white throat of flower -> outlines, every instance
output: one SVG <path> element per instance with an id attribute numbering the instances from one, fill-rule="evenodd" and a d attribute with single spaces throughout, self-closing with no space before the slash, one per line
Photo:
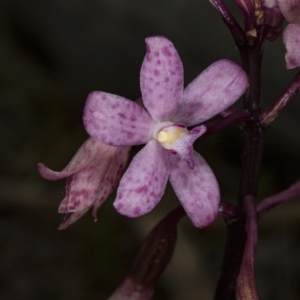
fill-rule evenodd
<path id="1" fill-rule="evenodd" d="M 199 137 L 206 131 L 206 127 L 203 125 L 198 126 L 192 129 L 191 131 L 187 130 L 186 126 L 182 124 L 178 124 L 170 122 L 159 122 L 154 125 L 152 133 L 153 137 L 171 154 L 178 154 L 181 158 L 185 160 L 191 169 L 194 167 L 194 164 L 191 153 L 193 150 L 193 144 L 195 140 Z"/>
<path id="2" fill-rule="evenodd" d="M 174 147 L 175 142 L 179 139 L 187 135 L 188 135 L 188 131 L 185 127 L 185 126 L 176 125 L 172 125 L 164 128 L 160 130 L 157 134 L 156 138 L 165 149 L 171 150 L 175 150 Z"/>

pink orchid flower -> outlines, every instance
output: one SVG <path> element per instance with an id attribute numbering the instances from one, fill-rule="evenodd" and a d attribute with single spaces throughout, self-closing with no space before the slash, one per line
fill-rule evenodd
<path id="1" fill-rule="evenodd" d="M 300 0 L 277 0 L 279 6 L 282 13 L 286 20 L 290 23 L 296 23 L 300 24 Z"/>
<path id="2" fill-rule="evenodd" d="M 285 45 L 287 51 L 285 57 L 286 63 L 286 67 L 287 69 L 291 69 L 296 67 L 300 67 L 300 24 L 289 24 L 285 29 L 284 33 L 283 34 L 283 41 Z"/>
<path id="3" fill-rule="evenodd" d="M 60 172 L 52 171 L 42 164 L 38 164 L 39 171 L 42 177 L 49 180 L 58 180 L 67 177 L 66 196 L 61 203 L 58 212 L 65 214 L 64 222 L 58 228 L 63 230 L 76 221 L 86 213 L 92 207 L 92 214 L 95 220 L 99 208 L 114 189 L 119 181 L 122 175 L 127 162 L 131 147 L 117 147 L 106 145 L 90 137 L 80 148 L 67 166 Z"/>
<path id="4" fill-rule="evenodd" d="M 285 56 L 286 64 L 286 69 L 291 69 L 296 67 L 300 67 L 300 0 L 277 0 L 284 16 L 290 24 L 285 28 L 283 35 L 283 41 L 285 45 L 287 51 Z"/>
<path id="5" fill-rule="evenodd" d="M 152 210 L 160 200 L 164 192 L 168 179 L 191 220 L 196 227 L 202 227 L 207 226 L 214 221 L 217 215 L 220 198 L 219 186 L 211 169 L 202 157 L 194 151 L 192 145 L 195 139 L 205 133 L 206 127 L 199 124 L 218 114 L 230 106 L 244 93 L 248 85 L 246 73 L 236 64 L 226 59 L 218 61 L 211 65 L 183 90 L 183 68 L 181 60 L 172 43 L 166 38 L 157 36 L 146 39 L 147 52 L 141 68 L 140 80 L 141 90 L 144 107 L 137 104 L 123 97 L 103 92 L 92 92 L 88 97 L 84 110 L 83 119 L 86 130 L 94 138 L 106 144 L 117 146 L 128 146 L 146 144 L 144 148 L 135 156 L 120 182 L 114 206 L 120 213 L 130 217 L 138 217 Z M 196 125 L 192 130 L 186 128 Z"/>

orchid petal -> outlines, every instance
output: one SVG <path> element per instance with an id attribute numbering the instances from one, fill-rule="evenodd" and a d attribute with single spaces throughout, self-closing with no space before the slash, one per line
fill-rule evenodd
<path id="1" fill-rule="evenodd" d="M 195 226 L 199 228 L 205 227 L 211 224 L 215 219 L 217 217 L 220 197 L 219 187 L 216 179 L 211 169 L 202 157 L 197 152 L 193 151 L 192 156 L 195 165 L 193 169 L 189 168 L 185 160 L 179 159 L 174 156 L 169 158 L 171 166 L 169 179 L 172 186 L 186 212 Z"/>
<path id="2" fill-rule="evenodd" d="M 151 115 L 154 120 L 161 121 L 169 120 L 176 112 L 183 96 L 183 68 L 181 60 L 176 50 L 171 42 L 167 39 L 160 36 L 146 38 L 147 53 L 144 59 L 141 70 L 140 81 L 143 103 Z"/>
<path id="3" fill-rule="evenodd" d="M 96 154 L 102 151 L 106 151 L 107 146 L 99 142 L 92 138 L 89 138 L 79 149 L 66 167 L 60 172 L 53 171 L 45 166 L 44 164 L 40 163 L 38 165 L 38 169 L 41 176 L 46 179 L 51 180 L 58 180 L 69 176 L 77 172 L 86 166 L 92 161 Z"/>
<path id="4" fill-rule="evenodd" d="M 164 192 L 168 178 L 169 172 L 169 168 L 168 155 L 158 142 L 153 139 L 147 143 L 147 144 L 133 159 L 129 167 L 121 179 L 114 205 L 118 212 L 129 217 L 137 217 L 150 211 L 154 208 L 161 198 Z"/>
<path id="5" fill-rule="evenodd" d="M 300 24 L 300 1 L 298 0 L 277 0 L 277 1 L 282 13 L 289 23 L 296 23 Z"/>
<path id="6" fill-rule="evenodd" d="M 225 59 L 215 62 L 206 69 L 193 81 L 188 85 L 184 91 L 184 100 L 180 105 L 177 113 L 172 119 L 172 121 L 185 124 L 187 126 L 192 126 L 203 122 L 223 111 L 235 102 L 245 91 L 248 85 L 247 77 L 243 69 L 233 62 Z"/>
<path id="7" fill-rule="evenodd" d="M 190 168 L 194 168 L 194 162 L 192 156 L 193 148 L 193 144 L 195 140 L 205 133 L 207 129 L 204 125 L 201 125 L 196 127 L 189 131 L 189 134 L 184 136 L 183 137 L 176 140 L 173 145 L 173 148 L 181 158 L 185 160 Z"/>
<path id="8" fill-rule="evenodd" d="M 126 146 L 144 144 L 150 139 L 150 130 L 152 122 L 152 119 L 146 110 L 140 105 L 123 97 L 103 92 L 94 92 L 89 94 L 86 103 L 83 114 L 83 120 L 86 131 L 93 137 L 100 141 L 113 146 Z"/>
<path id="9" fill-rule="evenodd" d="M 67 205 L 68 201 L 68 199 L 66 196 L 61 202 L 58 209 L 58 212 L 64 214 L 69 213 Z M 68 187 L 68 182 L 67 185 Z"/>
<path id="10" fill-rule="evenodd" d="M 285 56 L 286 64 L 287 69 L 291 69 L 300 66 L 300 24 L 289 24 L 285 29 L 285 30 L 283 34 L 283 41 L 287 50 L 287 52 Z"/>
<path id="11" fill-rule="evenodd" d="M 63 222 L 59 225 L 58 229 L 61 230 L 65 229 L 69 226 L 74 223 L 79 219 L 89 210 L 91 206 L 88 207 L 80 211 L 72 213 L 69 213 L 65 214 Z"/>
<path id="12" fill-rule="evenodd" d="M 108 170 L 107 171 L 104 179 L 101 185 L 101 192 L 99 191 L 98 195 L 93 205 L 92 215 L 95 221 L 97 220 L 97 213 L 100 207 L 108 197 L 115 188 L 120 179 L 123 174 L 130 153 L 131 147 L 118 147 L 112 160 Z"/>
<path id="13" fill-rule="evenodd" d="M 64 204 L 64 200 L 59 209 L 60 212 L 76 212 L 86 208 L 92 204 L 95 200 L 97 196 L 102 194 L 102 190 L 103 181 L 113 159 L 117 148 L 109 145 L 105 145 L 102 147 L 106 146 L 106 151 L 102 151 L 99 156 L 97 154 L 89 165 L 73 175 L 68 177 L 66 193 L 67 193 L 67 208 L 65 209 L 63 208 Z"/>

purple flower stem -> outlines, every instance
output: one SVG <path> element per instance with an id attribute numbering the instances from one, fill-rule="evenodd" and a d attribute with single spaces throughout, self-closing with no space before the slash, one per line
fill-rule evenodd
<path id="1" fill-rule="evenodd" d="M 248 262 L 245 266 L 245 255 L 249 257 L 249 239 L 254 239 L 248 235 L 256 234 L 254 230 L 249 230 L 249 222 L 254 222 L 251 214 L 254 204 L 254 200 L 256 196 L 260 169 L 264 143 L 264 130 L 259 121 L 261 98 L 261 66 L 263 42 L 259 32 L 257 38 L 248 36 L 247 41 L 239 47 L 241 57 L 242 65 L 248 76 L 249 82 L 249 86 L 244 98 L 244 108 L 250 112 L 251 118 L 247 121 L 243 127 L 243 143 L 242 166 L 238 203 L 238 212 L 236 220 L 226 220 L 228 232 L 223 261 L 221 274 L 216 291 L 214 300 L 231 300 L 236 299 L 236 288 L 241 268 L 248 268 Z M 249 272 L 243 271 L 243 280 L 250 283 L 254 280 L 253 276 L 253 272 L 250 268 Z M 255 284 L 251 283 L 249 287 L 251 295 L 257 295 Z"/>
<path id="2" fill-rule="evenodd" d="M 235 290 L 236 282 L 239 272 L 241 263 L 243 256 L 243 250 L 245 245 L 246 239 L 246 232 L 245 227 L 246 221 L 246 217 L 245 213 L 238 211 L 236 219 L 224 218 L 227 226 L 227 233 L 226 242 L 221 271 L 220 277 L 216 289 L 215 293 L 214 300 L 235 300 Z"/>
<path id="3" fill-rule="evenodd" d="M 249 79 L 249 87 L 245 94 L 244 103 L 244 108 L 248 110 L 251 114 L 251 118 L 245 125 L 243 129 L 244 133 L 242 167 L 242 171 L 239 195 L 239 203 L 241 208 L 243 208 L 245 196 L 250 195 L 256 196 L 263 149 L 264 141 L 264 131 L 258 121 L 261 108 L 261 76 L 262 44 L 260 40 L 260 35 L 256 38 L 250 37 L 246 43 L 240 47 L 241 58 L 243 67 L 247 74 Z"/>
<path id="4" fill-rule="evenodd" d="M 205 125 L 207 129 L 205 133 L 205 135 L 214 133 L 235 124 L 239 124 L 243 122 L 248 121 L 251 117 L 251 113 L 247 110 L 242 110 L 233 113 L 225 117 L 225 118 L 210 122 L 206 124 Z"/>
<path id="5" fill-rule="evenodd" d="M 209 0 L 209 1 L 216 9 L 221 15 L 223 19 L 223 20 L 231 32 L 235 41 L 237 45 L 242 45 L 245 40 L 245 35 L 243 30 L 241 27 L 222 0 Z"/>
<path id="6" fill-rule="evenodd" d="M 282 203 L 292 199 L 296 197 L 300 196 L 300 180 L 297 181 L 297 182 L 292 185 L 287 189 L 279 193 L 266 198 L 259 203 L 257 205 L 257 213 L 259 218 L 266 212 L 268 211 L 274 207 Z"/>
<path id="7" fill-rule="evenodd" d="M 258 300 L 259 298 L 257 292 L 255 279 L 254 264 L 254 256 L 256 247 L 257 239 L 257 215 L 253 195 L 247 195 L 244 200 L 246 215 L 247 215 L 246 228 L 247 237 L 246 240 L 243 257 L 241 265 L 239 274 L 237 280 L 237 289 L 236 287 L 237 298 L 240 300 Z"/>
<path id="8" fill-rule="evenodd" d="M 179 206 L 174 209 L 164 218 L 163 218 L 149 234 L 144 243 L 135 261 L 129 276 L 135 283 L 144 287 L 153 286 L 159 278 L 171 259 L 176 242 L 177 236 L 177 224 L 182 217 L 186 215 L 186 213 L 182 206 Z"/>
<path id="9" fill-rule="evenodd" d="M 273 103 L 268 107 L 266 108 L 264 112 L 260 115 L 259 120 L 262 125 L 266 127 L 270 125 L 277 117 L 279 113 L 295 96 L 300 90 L 300 72 L 298 72 L 298 73 L 278 100 Z"/>

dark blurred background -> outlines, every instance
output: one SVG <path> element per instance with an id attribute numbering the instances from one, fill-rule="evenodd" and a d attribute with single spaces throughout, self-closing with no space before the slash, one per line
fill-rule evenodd
<path id="1" fill-rule="evenodd" d="M 55 230 L 63 218 L 56 211 L 64 195 L 65 181 L 49 182 L 41 178 L 37 171 L 37 163 L 42 162 L 56 170 L 61 170 L 88 136 L 83 129 L 81 115 L 87 94 L 94 90 L 104 91 L 135 99 L 139 97 L 139 75 L 141 63 L 145 54 L 145 37 L 153 35 L 164 35 L 172 41 L 180 54 L 185 68 L 185 85 L 211 63 L 224 57 L 239 62 L 238 52 L 227 29 L 208 1 L 194 0 L 26 0 L 0 0 L 0 169 L 0 296 L 1 300 L 106 299 L 126 275 L 143 240 L 149 231 L 178 201 L 170 188 L 158 206 L 150 213 L 138 219 L 128 219 L 117 214 L 112 206 L 114 194 L 99 211 L 98 222 L 94 223 L 89 213 L 65 231 Z M 170 264 L 161 279 L 154 299 L 188 300 L 201 299 L 212 299 L 220 270 L 226 232 L 224 223 L 220 218 L 208 229 L 196 230 L 186 217 L 180 224 L 177 248 Z M 299 299 L 300 291 L 298 280 L 300 273 L 300 198 L 275 209 L 261 220 L 256 262 L 258 286 L 262 299 Z M 259 191 L 260 199 L 286 188 L 299 178 L 300 120 L 300 99 L 298 95 L 268 131 Z M 200 139 L 196 147 L 210 164 L 219 180 L 224 200 L 234 202 L 237 194 L 240 174 L 241 132 L 236 128 L 230 128 L 218 134 Z M 285 71 L 284 50 L 280 37 L 275 43 L 266 42 L 263 72 L 263 106 L 268 105 L 277 98 L 294 75 L 296 71 Z"/>

